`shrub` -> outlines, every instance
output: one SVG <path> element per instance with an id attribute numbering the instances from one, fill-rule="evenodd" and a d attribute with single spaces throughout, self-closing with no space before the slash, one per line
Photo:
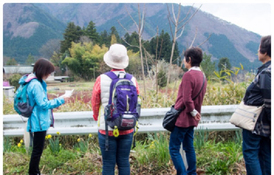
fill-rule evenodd
<path id="1" fill-rule="evenodd" d="M 14 75 L 10 76 L 8 80 L 9 80 L 11 86 L 15 86 L 16 90 L 19 86 L 19 80 L 22 76 L 19 74 L 12 74 Z"/>
<path id="2" fill-rule="evenodd" d="M 167 79 L 166 74 L 162 68 L 158 73 L 157 76 L 157 82 L 159 87 L 166 87 L 167 83 Z"/>

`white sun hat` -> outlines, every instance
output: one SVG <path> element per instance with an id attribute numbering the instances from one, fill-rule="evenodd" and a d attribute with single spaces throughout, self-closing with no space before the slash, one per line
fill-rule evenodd
<path id="1" fill-rule="evenodd" d="M 127 50 L 125 46 L 121 44 L 114 44 L 110 46 L 109 51 L 104 54 L 104 61 L 109 67 L 117 69 L 123 69 L 127 67 L 129 63 L 129 58 L 127 54 Z"/>

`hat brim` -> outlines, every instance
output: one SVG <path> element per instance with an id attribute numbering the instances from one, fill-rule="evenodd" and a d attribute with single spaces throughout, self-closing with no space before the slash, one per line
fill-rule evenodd
<path id="1" fill-rule="evenodd" d="M 111 60 L 109 56 L 109 51 L 105 53 L 104 56 L 104 62 L 111 68 L 120 69 L 124 69 L 128 66 L 129 62 L 129 58 L 127 55 L 124 61 L 120 63 L 116 63 Z"/>

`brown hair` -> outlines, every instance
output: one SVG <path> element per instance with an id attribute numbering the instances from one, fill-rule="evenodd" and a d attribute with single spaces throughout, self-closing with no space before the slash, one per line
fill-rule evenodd
<path id="1" fill-rule="evenodd" d="M 45 58 L 41 58 L 36 61 L 33 69 L 33 74 L 34 72 L 38 80 L 42 82 L 42 78 L 47 75 L 52 74 L 50 73 L 54 72 L 54 67 L 52 63 L 46 59 Z"/>

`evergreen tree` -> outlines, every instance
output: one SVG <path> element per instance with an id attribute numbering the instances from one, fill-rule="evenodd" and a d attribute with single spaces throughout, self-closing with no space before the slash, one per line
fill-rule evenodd
<path id="1" fill-rule="evenodd" d="M 157 56 L 159 59 L 163 59 L 167 62 L 169 62 L 170 57 L 171 53 L 171 50 L 172 44 L 170 35 L 166 32 L 163 31 L 165 30 L 162 30 L 160 36 L 158 36 L 158 44 L 157 42 L 157 37 L 152 38 L 150 42 L 150 46 L 148 50 L 151 54 L 156 55 L 156 48 L 157 50 Z M 178 58 L 180 61 L 179 55 L 179 51 L 177 42 L 176 42 L 174 54 L 174 58 Z M 174 64 L 177 64 L 177 62 L 174 62 Z M 157 46 L 158 45 L 158 48 Z"/>
<path id="2" fill-rule="evenodd" d="M 91 21 L 90 21 L 86 29 L 85 30 L 85 35 L 89 37 L 92 41 L 93 42 L 95 43 L 93 44 L 99 44 L 100 38 L 99 34 L 97 33 L 95 23 L 94 23 Z"/>
<path id="3" fill-rule="evenodd" d="M 225 57 L 224 57 L 220 59 L 218 65 L 218 69 L 220 72 L 222 77 L 226 75 L 227 74 L 223 71 L 226 70 L 231 70 L 231 65 L 229 59 Z"/>
<path id="4" fill-rule="evenodd" d="M 130 38 L 129 32 L 128 34 L 127 32 L 124 36 L 124 40 L 121 41 L 121 42 L 129 51 L 129 46 L 128 45 Z M 126 42 L 127 42 L 127 43 L 126 43 Z"/>
<path id="5" fill-rule="evenodd" d="M 129 40 L 130 41 L 126 41 L 131 45 L 133 46 L 129 46 L 128 50 L 129 49 L 132 50 L 134 52 L 138 52 L 139 50 L 138 45 L 139 47 L 139 37 L 138 33 L 134 32 L 130 35 Z"/>
<path id="6" fill-rule="evenodd" d="M 100 38 L 100 45 L 101 47 L 104 43 L 106 47 L 109 47 L 110 46 L 110 42 L 108 34 L 106 30 L 105 29 L 102 33 L 101 31 Z"/>
<path id="7" fill-rule="evenodd" d="M 113 25 L 110 30 L 111 30 L 110 36 L 112 37 L 112 35 L 115 35 L 117 42 L 115 43 L 121 43 L 121 39 L 115 27 Z"/>
<path id="8" fill-rule="evenodd" d="M 178 46 L 178 42 L 176 40 L 175 46 L 173 58 L 173 64 L 176 64 L 180 67 L 182 60 L 180 56 L 180 54 Z"/>
<path id="9" fill-rule="evenodd" d="M 34 63 L 35 63 L 34 57 L 31 55 L 31 52 L 28 56 L 28 57 L 25 62 L 26 65 L 30 65 Z"/>
<path id="10" fill-rule="evenodd" d="M 201 63 L 201 67 L 206 76 L 207 79 L 210 79 L 208 78 L 214 75 L 215 66 L 215 62 L 212 62 L 211 59 L 211 55 L 207 55 L 205 52 L 203 55 L 203 59 Z"/>
<path id="11" fill-rule="evenodd" d="M 225 57 L 224 57 L 220 59 L 218 65 L 218 69 L 219 71 L 224 70 L 228 70 L 226 69 L 230 70 L 231 68 L 231 64 L 229 59 Z"/>
<path id="12" fill-rule="evenodd" d="M 60 52 L 63 53 L 71 47 L 71 42 L 77 42 L 83 34 L 83 32 L 81 28 L 82 27 L 76 26 L 73 22 L 69 22 L 67 27 L 64 34 L 63 33 L 64 40 L 61 41 L 61 47 Z"/>
<path id="13" fill-rule="evenodd" d="M 166 32 L 162 35 L 163 39 L 163 43 L 162 52 L 163 59 L 167 62 L 171 61 L 170 60 L 171 51 L 172 47 L 172 44 L 170 35 Z"/>

